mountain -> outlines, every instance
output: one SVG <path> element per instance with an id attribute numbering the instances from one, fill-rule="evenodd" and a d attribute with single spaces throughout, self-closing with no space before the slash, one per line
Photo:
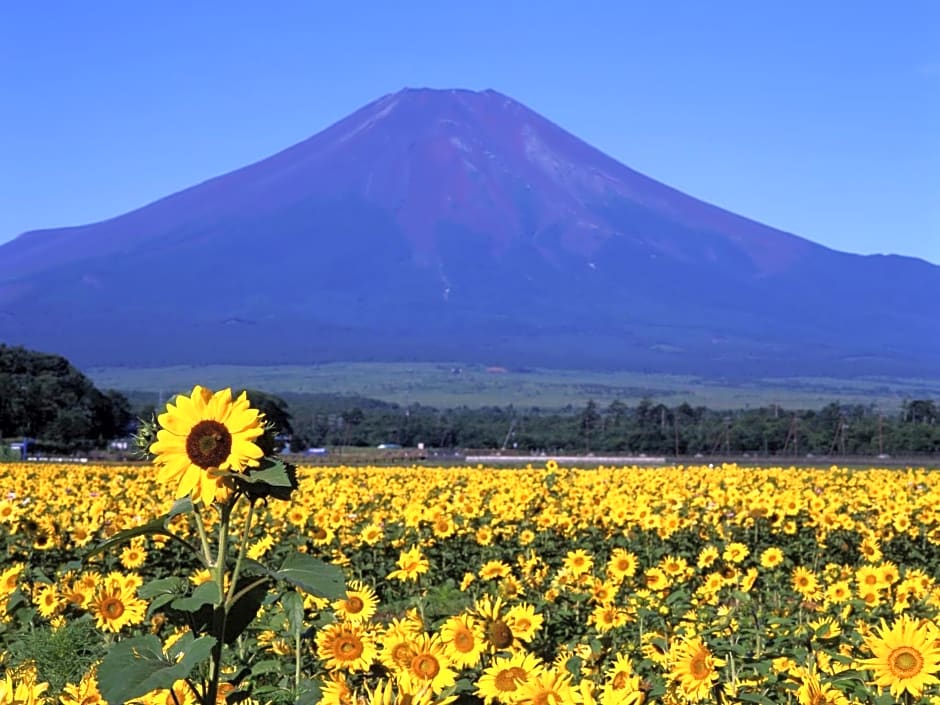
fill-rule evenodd
<path id="1" fill-rule="evenodd" d="M 29 232 L 0 247 L 0 341 L 63 353 L 82 366 L 229 363 L 309 363 L 339 360 L 449 360 L 521 367 L 623 368 L 719 375 L 940 375 L 940 268 L 915 258 L 844 254 L 709 205 L 631 170 L 522 105 L 494 91 L 408 89 L 383 97 L 314 136 L 266 159 L 106 221 L 77 227 Z"/>

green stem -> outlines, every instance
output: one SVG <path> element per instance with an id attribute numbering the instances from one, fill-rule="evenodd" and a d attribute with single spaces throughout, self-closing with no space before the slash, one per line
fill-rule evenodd
<path id="1" fill-rule="evenodd" d="M 206 705 L 215 705 L 218 694 L 218 687 L 221 675 L 223 651 L 227 612 L 225 601 L 224 592 L 229 524 L 235 502 L 228 502 L 220 506 L 219 532 L 217 558 L 215 566 L 215 578 L 220 591 L 220 601 L 215 607 L 215 614 L 213 620 L 213 635 L 216 639 L 211 656 L 212 661 L 209 681 L 205 699 Z"/>
<path id="2" fill-rule="evenodd" d="M 302 635 L 302 623 L 297 623 L 295 631 L 295 685 L 294 689 L 295 697 L 299 695 L 299 686 L 301 675 L 301 657 Z"/>
<path id="3" fill-rule="evenodd" d="M 253 519 L 254 509 L 256 501 L 252 499 L 249 504 L 240 543 L 239 550 L 234 568 L 230 579 L 230 583 L 225 600 L 225 606 L 227 610 L 234 602 L 233 597 L 236 588 L 236 584 L 240 571 L 242 563 L 247 551 L 249 533 Z"/>
<path id="4" fill-rule="evenodd" d="M 198 511 L 194 511 L 193 514 L 198 533 L 203 550 L 204 562 L 207 566 L 211 568 L 213 564 L 211 552 L 209 546 L 204 524 Z"/>

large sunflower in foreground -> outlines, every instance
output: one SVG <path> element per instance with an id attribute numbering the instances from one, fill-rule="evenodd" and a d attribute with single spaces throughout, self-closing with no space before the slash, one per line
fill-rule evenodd
<path id="1" fill-rule="evenodd" d="M 860 660 L 860 664 L 874 673 L 874 684 L 883 687 L 888 686 L 892 695 L 896 698 L 906 691 L 914 697 L 919 697 L 926 685 L 940 683 L 935 674 L 940 668 L 940 649 L 937 645 L 935 628 L 928 622 L 913 619 L 903 615 L 889 628 L 883 619 L 877 634 L 869 635 L 864 641 L 874 654 L 873 658 Z"/>
<path id="2" fill-rule="evenodd" d="M 150 452 L 154 454 L 160 483 L 177 483 L 176 498 L 190 496 L 208 506 L 222 487 L 221 471 L 231 470 L 238 471 L 258 465 L 264 453 L 253 441 L 263 434 L 262 414 L 251 406 L 244 392 L 233 402 L 231 388 L 215 392 L 197 385 L 190 396 L 179 395 L 174 402 L 167 404 L 167 411 L 157 417 L 160 428 L 156 440 L 150 447 Z"/>

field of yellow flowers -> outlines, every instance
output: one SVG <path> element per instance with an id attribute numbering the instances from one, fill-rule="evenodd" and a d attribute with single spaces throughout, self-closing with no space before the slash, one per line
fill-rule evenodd
<path id="1" fill-rule="evenodd" d="M 220 698 L 238 688 L 240 702 L 281 702 L 284 682 L 299 675 L 316 685 L 314 699 L 327 705 L 428 705 L 453 702 L 493 705 L 629 705 L 637 703 L 940 703 L 940 629 L 938 623 L 940 552 L 940 474 L 926 469 L 828 469 L 709 467 L 565 469 L 550 461 L 546 467 L 521 469 L 396 467 L 299 468 L 299 489 L 286 501 L 268 503 L 246 539 L 246 561 L 267 559 L 279 551 L 298 550 L 342 567 L 346 582 L 345 600 L 304 595 L 302 615 L 272 593 L 248 628 L 229 644 L 236 662 L 224 675 Z M 158 589 L 189 560 L 175 540 L 142 534 L 114 551 L 91 553 L 102 540 L 165 514 L 175 498 L 153 466 L 41 465 L 0 464 L 0 539 L 4 547 L 0 586 L 1 703 L 99 703 L 95 664 L 122 639 L 153 633 L 170 656 L 183 633 Z M 193 703 L 195 695 L 182 684 L 140 698 L 143 703 Z M 169 521 L 181 536 L 198 543 L 198 531 L 182 514 Z M 208 579 L 207 571 L 192 570 L 192 583 Z"/>

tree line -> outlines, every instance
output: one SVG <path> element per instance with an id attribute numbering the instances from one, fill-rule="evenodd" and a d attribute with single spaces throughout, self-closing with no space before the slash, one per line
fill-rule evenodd
<path id="1" fill-rule="evenodd" d="M 616 400 L 603 408 L 591 400 L 584 407 L 551 411 L 505 407 L 438 409 L 416 405 L 401 407 L 392 404 L 348 402 L 344 408 L 340 399 L 321 406 L 298 400 L 290 405 L 292 446 L 296 451 L 311 446 L 375 446 L 381 443 L 394 443 L 411 448 L 422 442 L 428 448 L 497 449 L 552 453 L 607 453 L 675 456 L 752 454 L 761 456 L 850 455 L 866 456 L 931 454 L 940 451 L 940 408 L 931 400 L 906 400 L 895 414 L 880 413 L 872 406 L 832 403 L 820 409 L 788 410 L 772 405 L 759 408 L 725 411 L 682 403 L 672 407 L 644 398 L 635 407 Z"/>
<path id="2" fill-rule="evenodd" d="M 754 454 L 762 457 L 820 455 L 859 456 L 932 454 L 940 451 L 940 406 L 930 399 L 905 400 L 894 413 L 881 413 L 873 406 L 832 403 L 820 409 L 789 410 L 776 406 L 726 411 L 684 404 L 670 406 L 645 398 L 633 407 L 617 400 L 603 407 L 590 400 L 583 406 L 552 410 L 493 406 L 439 409 L 420 405 L 404 406 L 361 397 L 308 394 L 284 394 L 279 396 L 249 389 L 249 397 L 280 430 L 282 441 L 295 451 L 324 446 L 372 447 L 392 443 L 407 447 L 458 449 L 502 449 L 533 453 L 605 453 L 674 456 Z M 162 411 L 165 401 L 148 394 L 97 390 L 93 383 L 63 357 L 0 345 L 0 439 L 17 440 L 28 437 L 36 449 L 65 452 L 105 447 L 109 440 L 133 435 L 136 418 L 148 419 Z"/>

